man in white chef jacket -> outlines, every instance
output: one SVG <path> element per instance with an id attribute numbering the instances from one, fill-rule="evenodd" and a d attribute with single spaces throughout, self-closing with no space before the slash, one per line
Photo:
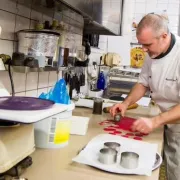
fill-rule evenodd
<path id="1" fill-rule="evenodd" d="M 148 14 L 142 19 L 138 25 L 136 34 L 139 43 L 141 44 L 144 51 L 148 53 L 144 64 L 141 71 L 138 83 L 134 86 L 127 98 L 121 104 L 117 104 L 111 108 L 111 114 L 114 116 L 117 111 L 120 110 L 123 117 L 128 106 L 134 103 L 144 96 L 147 90 L 150 90 L 152 98 L 160 108 L 162 113 L 157 116 L 150 118 L 140 118 L 133 124 L 132 129 L 143 133 L 150 133 L 155 129 L 164 125 L 165 125 L 165 137 L 164 152 L 167 168 L 167 176 L 168 180 L 180 180 L 180 103 L 180 38 L 176 36 L 169 32 L 167 20 L 163 17 L 159 15 L 153 14 Z"/>

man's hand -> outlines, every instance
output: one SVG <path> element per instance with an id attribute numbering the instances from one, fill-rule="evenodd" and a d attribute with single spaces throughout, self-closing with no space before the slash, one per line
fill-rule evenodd
<path id="1" fill-rule="evenodd" d="M 110 113 L 114 118 L 114 116 L 117 112 L 121 112 L 121 114 L 123 117 L 128 107 L 128 105 L 124 103 L 118 103 L 120 104 L 115 104 L 115 105 L 111 107 L 110 112 Z"/>
<path id="2" fill-rule="evenodd" d="M 156 128 L 157 128 L 155 122 L 152 118 L 142 118 L 144 117 L 137 119 L 133 124 L 131 128 L 132 128 L 133 131 L 137 131 L 145 134 L 149 134 L 151 132 Z"/>

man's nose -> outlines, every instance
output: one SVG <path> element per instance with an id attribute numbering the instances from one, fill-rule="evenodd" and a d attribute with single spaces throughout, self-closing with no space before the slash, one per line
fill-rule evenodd
<path id="1" fill-rule="evenodd" d="M 149 51 L 148 50 L 146 47 L 142 46 L 142 50 L 145 52 Z"/>

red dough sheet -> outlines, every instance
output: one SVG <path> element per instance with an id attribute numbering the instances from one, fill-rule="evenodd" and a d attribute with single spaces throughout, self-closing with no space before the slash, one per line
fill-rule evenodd
<path id="1" fill-rule="evenodd" d="M 128 117 L 122 117 L 120 121 L 115 124 L 119 126 L 119 129 L 126 130 L 127 131 L 131 131 L 131 126 L 132 126 L 136 119 Z"/>
<path id="2" fill-rule="evenodd" d="M 122 117 L 120 121 L 118 122 L 113 121 L 115 120 L 106 120 L 99 123 L 99 125 L 104 126 L 104 131 L 110 134 L 114 135 L 118 135 L 124 137 L 133 139 L 138 140 L 142 140 L 143 136 L 144 136 L 146 135 L 138 132 L 132 132 L 131 128 L 133 124 L 136 120 L 136 119 L 129 117 Z"/>

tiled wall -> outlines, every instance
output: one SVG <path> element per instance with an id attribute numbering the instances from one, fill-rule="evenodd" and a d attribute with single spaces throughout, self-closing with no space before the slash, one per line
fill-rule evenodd
<path id="1" fill-rule="evenodd" d="M 138 23 L 140 20 L 145 14 L 154 12 L 156 13 L 160 13 L 165 10 L 167 15 L 168 15 L 169 21 L 169 27 L 172 33 L 177 34 L 178 34 L 179 18 L 179 10 L 180 0 L 132 0 L 132 3 L 134 3 L 134 10 L 133 15 L 134 13 L 134 18 L 133 20 Z M 136 41 L 135 32 L 133 34 L 132 41 Z"/>
<path id="2" fill-rule="evenodd" d="M 23 29 L 32 29 L 38 21 L 43 23 L 46 19 L 51 22 L 54 19 L 65 22 L 69 27 L 70 31 L 69 32 L 69 37 L 73 37 L 76 43 L 81 47 L 82 42 L 83 24 L 83 20 L 82 16 L 60 5 L 55 9 L 47 9 L 45 6 L 45 0 L 41 1 L 37 0 L 0 0 L 0 27 L 2 28 L 2 32 L 0 38 L 0 54 L 7 54 L 11 56 L 14 51 L 16 50 L 17 46 L 16 31 Z M 15 87 L 15 91 L 16 95 L 25 96 L 31 96 L 36 97 L 43 92 L 47 92 L 55 83 L 61 76 L 61 71 L 58 75 L 54 70 L 50 72 L 31 72 L 26 74 L 22 73 L 13 72 L 13 76 Z M 11 89 L 9 77 L 8 72 L 4 71 L 0 71 L 0 80 L 4 85 L 11 94 Z"/>

